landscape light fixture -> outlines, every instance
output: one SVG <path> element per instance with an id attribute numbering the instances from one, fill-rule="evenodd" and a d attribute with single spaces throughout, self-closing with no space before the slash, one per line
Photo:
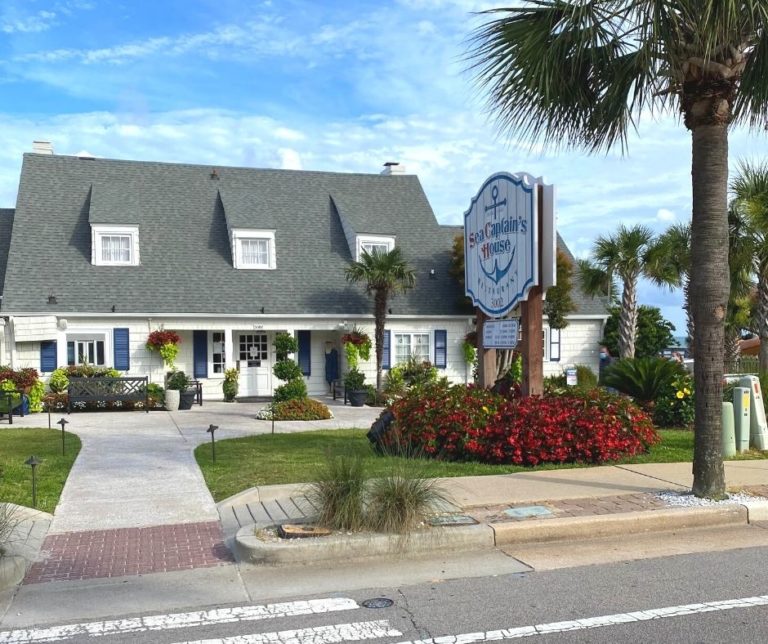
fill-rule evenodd
<path id="1" fill-rule="evenodd" d="M 215 425 L 210 424 L 208 429 L 206 431 L 211 434 L 212 456 L 212 463 L 216 463 L 215 439 L 214 433 L 219 427 Z"/>
<path id="2" fill-rule="evenodd" d="M 24 464 L 31 466 L 32 470 L 32 502 L 33 508 L 36 508 L 36 468 L 42 461 L 33 455 L 26 460 Z"/>
<path id="3" fill-rule="evenodd" d="M 57 424 L 61 425 L 62 456 L 65 454 L 65 427 L 69 422 L 65 418 L 61 418 L 57 423 Z"/>

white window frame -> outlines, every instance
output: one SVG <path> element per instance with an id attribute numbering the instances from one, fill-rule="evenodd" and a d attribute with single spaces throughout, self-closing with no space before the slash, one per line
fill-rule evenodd
<path id="1" fill-rule="evenodd" d="M 548 328 L 547 347 L 547 360 L 551 362 L 560 362 L 562 353 L 562 336 L 561 329 L 556 329 Z M 552 350 L 556 348 L 556 352 Z"/>
<path id="2" fill-rule="evenodd" d="M 104 367 L 113 367 L 113 352 L 111 338 L 111 333 L 107 331 L 82 331 L 66 334 L 66 362 L 69 366 L 69 342 L 75 342 L 74 365 L 78 365 L 89 364 L 93 366 Z M 103 342 L 104 348 L 104 361 L 101 365 L 97 361 L 91 362 L 80 362 L 77 350 L 77 343 L 89 343 L 94 342 L 94 355 L 98 356 L 96 342 Z"/>
<path id="3" fill-rule="evenodd" d="M 418 335 L 427 336 L 427 347 L 428 345 L 427 360 L 434 365 L 434 335 L 433 331 L 424 330 L 400 331 L 391 330 L 390 339 L 390 365 L 395 366 L 406 363 L 398 359 L 397 350 L 398 342 L 397 340 L 398 336 L 409 336 L 409 358 L 414 356 L 413 349 L 414 347 L 413 336 Z"/>
<path id="4" fill-rule="evenodd" d="M 139 230 L 138 226 L 128 226 L 99 224 L 92 226 L 92 265 L 105 266 L 138 266 L 140 263 L 139 246 Z M 127 237 L 129 240 L 130 257 L 128 261 L 111 261 L 103 259 L 103 239 L 106 237 Z"/>
<path id="5" fill-rule="evenodd" d="M 390 252 L 395 247 L 395 238 L 391 236 L 363 235 L 358 235 L 356 239 L 356 260 L 361 261 L 363 251 L 367 249 L 364 247 L 374 245 L 379 246 L 383 246 L 386 248 L 386 252 Z"/>
<path id="6" fill-rule="evenodd" d="M 247 270 L 272 270 L 276 269 L 275 230 L 249 229 L 232 229 L 233 266 L 238 269 Z M 263 264 L 249 264 L 245 262 L 243 252 L 243 243 L 250 241 L 267 241 L 267 262 Z"/>
<path id="7" fill-rule="evenodd" d="M 229 368 L 226 362 L 226 335 L 227 331 L 224 330 L 208 331 L 208 378 L 224 378 L 225 372 Z M 214 341 L 214 334 L 218 333 L 222 335 L 221 348 L 221 352 L 223 359 L 221 372 L 214 372 L 214 353 L 220 353 L 214 349 L 216 349 Z"/>

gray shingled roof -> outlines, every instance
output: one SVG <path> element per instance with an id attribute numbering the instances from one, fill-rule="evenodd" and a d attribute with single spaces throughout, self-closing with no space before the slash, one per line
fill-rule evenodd
<path id="1" fill-rule="evenodd" d="M 2 295 L 9 249 L 14 218 L 14 209 L 0 209 L 0 295 Z"/>
<path id="2" fill-rule="evenodd" d="M 109 312 L 114 304 L 118 312 L 254 314 L 263 308 L 267 314 L 370 314 L 373 303 L 360 286 L 347 284 L 343 273 L 352 258 L 332 198 L 338 198 L 358 233 L 397 235 L 397 244 L 418 275 L 416 289 L 391 301 L 394 314 L 433 315 L 455 314 L 455 285 L 448 274 L 450 250 L 416 176 L 391 176 L 219 167 L 214 179 L 211 167 L 28 154 L 24 155 L 2 307 L 5 312 L 17 313 L 48 310 L 48 294 L 56 295 L 55 312 Z M 91 266 L 91 223 L 133 224 L 139 227 L 141 265 L 135 267 Z M 276 229 L 277 270 L 234 270 L 226 225 Z M 434 267 L 436 280 L 427 276 Z"/>

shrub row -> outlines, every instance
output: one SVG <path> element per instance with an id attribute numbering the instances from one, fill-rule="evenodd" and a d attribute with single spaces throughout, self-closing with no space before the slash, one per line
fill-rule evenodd
<path id="1" fill-rule="evenodd" d="M 391 406 L 395 419 L 392 429 L 385 438 L 385 446 L 391 450 L 418 453 L 441 460 L 464 460 L 532 466 L 544 463 L 562 463 L 571 462 L 602 463 L 645 451 L 659 439 L 648 416 L 628 400 L 597 389 L 588 392 L 578 391 L 552 397 L 532 397 L 508 399 L 484 389 L 460 385 L 446 386 L 438 384 L 412 390 Z"/>

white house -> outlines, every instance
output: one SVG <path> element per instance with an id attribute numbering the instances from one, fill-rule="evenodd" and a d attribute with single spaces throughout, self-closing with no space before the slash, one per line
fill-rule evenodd
<path id="1" fill-rule="evenodd" d="M 177 366 L 203 382 L 206 397 L 220 398 L 224 369 L 236 366 L 240 372 L 240 396 L 269 396 L 277 383 L 272 374 L 274 333 L 282 330 L 296 335 L 299 345 L 298 359 L 311 395 L 328 391 L 326 364 L 334 349 L 342 357 L 341 335 L 356 325 L 373 334 L 372 301 L 359 286 L 346 283 L 344 270 L 365 249 L 399 247 L 417 275 L 416 288 L 391 300 L 386 329 L 385 368 L 415 355 L 429 360 L 454 382 L 472 377 L 461 348 L 466 333 L 473 329 L 472 316 L 461 310 L 459 287 L 449 274 L 451 242 L 456 229 L 438 224 L 417 177 L 391 164 L 379 175 L 202 166 L 114 160 L 57 155 L 43 145 L 43 153 L 24 154 L 16 208 L 0 210 L 0 364 L 37 368 L 45 376 L 58 366 L 83 362 L 108 366 L 162 383 L 165 370 L 158 355 L 145 349 L 148 333 L 158 328 L 177 331 L 182 339 Z M 606 315 L 604 302 L 576 294 L 578 309 L 563 332 L 545 330 L 545 374 L 560 373 L 566 364 L 587 364 L 597 369 L 598 342 Z M 361 366 L 373 383 L 375 376 L 375 359 Z"/>

